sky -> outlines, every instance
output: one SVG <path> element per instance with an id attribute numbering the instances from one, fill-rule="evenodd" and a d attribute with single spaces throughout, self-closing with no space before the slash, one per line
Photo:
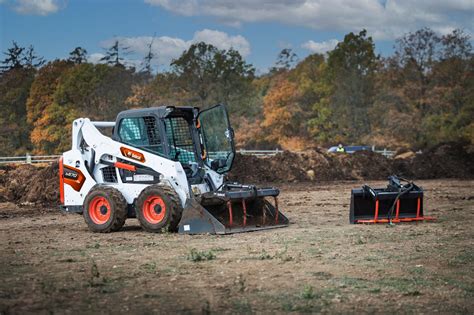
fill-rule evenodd
<path id="1" fill-rule="evenodd" d="M 204 41 L 223 49 L 233 48 L 237 50 L 262 73 L 273 65 L 278 54 L 284 48 L 291 48 L 301 59 L 312 53 L 326 53 L 343 40 L 345 34 L 366 29 L 375 42 L 377 52 L 383 55 L 391 55 L 396 38 L 427 26 L 443 35 L 457 28 L 472 36 L 474 29 L 474 0 L 291 0 L 91 0 L 0 0 L 0 49 L 3 53 L 15 41 L 21 46 L 33 45 L 37 53 L 47 59 L 66 58 L 75 47 L 80 46 L 87 50 L 89 61 L 98 62 L 107 48 L 117 39 L 132 52 L 126 56 L 126 62 L 137 67 L 150 46 L 155 56 L 154 65 L 165 70 L 172 59 L 176 58 L 194 42 Z"/>

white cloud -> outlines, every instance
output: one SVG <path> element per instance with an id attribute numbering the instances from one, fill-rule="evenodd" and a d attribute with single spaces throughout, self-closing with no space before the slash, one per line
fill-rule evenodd
<path id="1" fill-rule="evenodd" d="M 318 30 L 359 31 L 365 27 L 376 39 L 387 39 L 397 37 L 408 31 L 412 31 L 425 26 L 435 29 L 462 28 L 471 33 L 474 28 L 474 0 L 439 0 L 423 1 L 401 0 L 389 0 L 385 1 L 375 0 L 356 1 L 352 0 L 259 0 L 183 0 L 179 1 L 167 0 L 145 0 L 145 2 L 153 6 L 158 6 L 175 13 L 186 16 L 210 16 L 227 25 L 240 25 L 240 23 L 269 21 L 312 28 Z"/>
<path id="2" fill-rule="evenodd" d="M 239 35 L 234 36 L 230 36 L 226 33 L 215 30 L 204 29 L 204 30 L 196 32 L 192 40 L 193 43 L 200 42 L 205 42 L 213 45 L 220 49 L 228 49 L 232 48 L 238 51 L 244 58 L 250 54 L 250 44 L 243 36 Z"/>
<path id="3" fill-rule="evenodd" d="M 243 36 L 239 35 L 232 36 L 224 32 L 215 30 L 203 29 L 203 30 L 195 32 L 193 38 L 186 40 L 179 38 L 164 36 L 154 38 L 151 36 L 125 37 L 119 37 L 111 38 L 101 42 L 101 47 L 106 49 L 112 46 L 117 39 L 123 47 L 128 47 L 131 54 L 137 59 L 128 59 L 128 64 L 137 66 L 137 60 L 141 60 L 149 52 L 149 46 L 153 41 L 152 48 L 152 52 L 156 58 L 155 63 L 161 65 L 168 65 L 171 61 L 179 56 L 194 43 L 203 41 L 213 45 L 220 49 L 228 49 L 232 48 L 238 51 L 244 57 L 250 54 L 250 44 Z M 97 60 L 96 62 L 102 58 L 104 54 L 97 53 L 90 55 L 90 61 Z"/>
<path id="4" fill-rule="evenodd" d="M 97 63 L 101 63 L 100 59 L 104 57 L 105 55 L 101 53 L 93 53 L 88 56 L 87 61 L 95 64 Z"/>
<path id="5" fill-rule="evenodd" d="M 38 15 L 45 16 L 57 12 L 59 8 L 58 2 L 54 0 L 16 0 L 13 8 L 17 12 L 21 14 L 28 15 Z"/>
<path id="6" fill-rule="evenodd" d="M 312 40 L 310 40 L 302 44 L 301 47 L 306 49 L 312 52 L 312 53 L 316 53 L 323 54 L 331 50 L 333 50 L 338 43 L 339 41 L 336 39 L 329 39 L 331 40 L 320 42 L 316 42 Z"/>

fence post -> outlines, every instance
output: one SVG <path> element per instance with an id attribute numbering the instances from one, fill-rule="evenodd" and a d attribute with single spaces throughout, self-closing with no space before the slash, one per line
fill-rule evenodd
<path id="1" fill-rule="evenodd" d="M 32 163 L 32 159 L 30 154 L 28 153 L 26 153 L 26 162 L 27 164 L 31 164 Z"/>

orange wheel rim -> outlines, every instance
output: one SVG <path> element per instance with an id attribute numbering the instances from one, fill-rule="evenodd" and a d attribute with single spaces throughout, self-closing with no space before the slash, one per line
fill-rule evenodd
<path id="1" fill-rule="evenodd" d="M 96 224 L 100 224 L 98 225 L 104 224 L 110 219 L 111 213 L 111 209 L 110 204 L 106 198 L 102 197 L 95 197 L 91 202 L 89 206 L 89 213 L 91 220 Z"/>
<path id="2" fill-rule="evenodd" d="M 145 201 L 143 205 L 143 215 L 146 221 L 152 224 L 157 224 L 163 221 L 165 217 L 166 213 L 166 206 L 162 198 L 158 196 L 149 196 Z"/>

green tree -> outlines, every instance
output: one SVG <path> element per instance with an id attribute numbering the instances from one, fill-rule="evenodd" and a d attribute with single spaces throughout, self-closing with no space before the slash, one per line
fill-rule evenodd
<path id="1" fill-rule="evenodd" d="M 2 112 L 0 116 L 0 145 L 3 155 L 25 154 L 25 152 L 31 150 L 31 145 L 29 139 L 30 126 L 27 122 L 26 117 L 26 103 L 35 74 L 37 70 L 30 68 L 13 68 L 0 74 L 0 105 Z"/>
<path id="2" fill-rule="evenodd" d="M 326 64 L 321 62 L 318 71 L 319 77 L 313 84 L 313 93 L 307 95 L 314 100 L 312 108 L 315 113 L 309 123 L 314 138 L 325 143 L 334 142 L 359 142 L 364 137 L 369 136 L 371 129 L 371 124 L 368 118 L 368 112 L 373 103 L 374 97 L 374 77 L 379 57 L 375 53 L 375 46 L 371 37 L 367 35 L 366 29 L 356 34 L 350 33 L 345 36 L 343 41 L 338 44 L 334 50 L 329 52 Z"/>
<path id="3" fill-rule="evenodd" d="M 177 87 L 188 97 L 188 101 L 192 103 L 197 103 L 204 107 L 220 102 L 225 103 L 230 106 L 231 110 L 235 112 L 244 110 L 250 106 L 248 102 L 249 98 L 253 91 L 252 86 L 255 70 L 250 64 L 247 64 L 238 51 L 232 49 L 226 50 L 220 50 L 212 45 L 202 42 L 194 44 L 177 59 L 171 63 L 172 70 L 175 75 Z"/>

